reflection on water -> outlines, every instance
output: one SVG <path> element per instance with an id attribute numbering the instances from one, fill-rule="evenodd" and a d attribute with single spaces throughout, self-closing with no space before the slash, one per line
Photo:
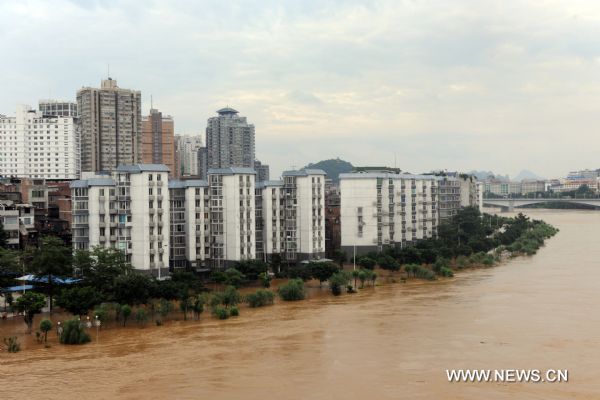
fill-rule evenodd
<path id="1" fill-rule="evenodd" d="M 0 354 L 0 380 L 3 398 L 62 399 L 80 398 L 183 399 L 217 398 L 222 399 L 435 399 L 537 399 L 598 398 L 600 394 L 600 313 L 595 311 L 600 301 L 600 249 L 596 241 L 600 233 L 600 211 L 532 211 L 527 213 L 558 226 L 562 231 L 533 257 L 516 259 L 503 266 L 460 273 L 452 280 L 429 283 L 395 284 L 364 290 L 355 295 L 315 296 L 307 301 L 254 310 L 242 308 L 242 317 L 221 322 L 206 317 L 200 322 L 178 322 L 158 328 L 101 331 L 100 342 L 80 347 L 54 346 L 50 349 L 30 350 L 13 355 Z M 569 369 L 570 382 L 558 384 L 447 383 L 444 370 L 452 368 L 503 369 L 514 368 Z"/>

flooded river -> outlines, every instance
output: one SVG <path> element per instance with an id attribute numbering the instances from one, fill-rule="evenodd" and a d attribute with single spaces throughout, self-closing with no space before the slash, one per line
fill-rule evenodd
<path id="1" fill-rule="evenodd" d="M 599 211 L 535 211 L 527 212 L 560 228 L 561 232 L 533 257 L 516 259 L 498 267 L 464 272 L 450 280 L 427 283 L 392 284 L 363 290 L 356 295 L 314 296 L 309 300 L 253 310 L 243 308 L 240 318 L 219 322 L 204 314 L 201 322 L 175 322 L 166 326 L 141 329 L 109 330 L 100 333 L 100 342 L 79 347 L 53 346 L 49 349 L 39 348 L 11 355 L 0 354 L 0 399 L 279 399 L 583 399 L 600 398 L 600 217 Z M 445 370 L 458 369 L 569 369 L 569 383 L 448 383 Z"/>

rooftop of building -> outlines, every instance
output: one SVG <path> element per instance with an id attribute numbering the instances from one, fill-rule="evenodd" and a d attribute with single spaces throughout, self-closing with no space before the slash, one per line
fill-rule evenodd
<path id="1" fill-rule="evenodd" d="M 195 179 L 191 179 L 189 180 L 170 180 L 169 183 L 169 189 L 183 189 L 191 187 L 206 187 L 208 186 L 208 182 L 204 180 Z"/>
<path id="2" fill-rule="evenodd" d="M 258 188 L 273 187 L 279 186 L 283 186 L 283 181 L 281 180 L 270 180 L 266 181 L 261 181 L 256 183 L 256 187 Z"/>
<path id="3" fill-rule="evenodd" d="M 396 168 L 381 166 L 364 166 L 362 167 L 354 167 L 352 173 L 360 173 L 375 172 L 379 172 L 392 173 L 398 174 L 402 173 L 400 168 Z"/>
<path id="4" fill-rule="evenodd" d="M 223 175 L 246 174 L 256 174 L 256 172 L 253 168 L 243 167 L 228 167 L 226 168 L 214 168 L 208 169 L 207 174 Z"/>
<path id="5" fill-rule="evenodd" d="M 343 173 L 339 174 L 339 180 L 348 179 L 374 179 L 378 178 L 389 179 L 404 179 L 427 180 L 434 180 L 438 181 L 443 179 L 442 177 L 431 175 L 412 174 L 408 173 L 401 173 L 380 171 L 378 172 L 359 172 Z"/>
<path id="6" fill-rule="evenodd" d="M 228 107 L 225 107 L 216 111 L 220 115 L 230 115 L 236 114 L 240 113 L 236 110 L 232 108 Z"/>
<path id="7" fill-rule="evenodd" d="M 116 171 L 119 172 L 137 173 L 146 172 L 170 172 L 170 169 L 166 165 L 162 164 L 134 164 L 132 165 L 122 165 L 118 166 Z"/>
<path id="8" fill-rule="evenodd" d="M 298 170 L 293 170 L 283 171 L 282 176 L 299 176 L 320 175 L 326 175 L 326 172 L 320 169 L 302 169 Z"/>
<path id="9" fill-rule="evenodd" d="M 111 178 L 88 178 L 90 179 L 75 180 L 70 183 L 70 188 L 88 188 L 94 186 L 115 186 L 115 181 Z"/>

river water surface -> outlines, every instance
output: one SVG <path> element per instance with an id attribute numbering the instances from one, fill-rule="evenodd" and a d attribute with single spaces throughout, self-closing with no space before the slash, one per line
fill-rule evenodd
<path id="1" fill-rule="evenodd" d="M 175 322 L 159 328 L 108 330 L 100 333 L 100 342 L 79 347 L 55 346 L 49 349 L 37 348 L 12 355 L 0 354 L 0 399 L 267 399 L 600 399 L 600 245 L 600 211 L 535 211 L 526 213 L 555 225 L 561 230 L 534 257 L 519 257 L 499 267 L 461 272 L 454 279 L 428 283 L 393 284 L 365 289 L 354 295 L 314 296 L 306 301 L 253 310 L 243 307 L 241 317 L 221 322 L 204 315 L 201 322 Z M 569 369 L 569 383 L 448 383 L 445 370 L 458 369 Z"/>

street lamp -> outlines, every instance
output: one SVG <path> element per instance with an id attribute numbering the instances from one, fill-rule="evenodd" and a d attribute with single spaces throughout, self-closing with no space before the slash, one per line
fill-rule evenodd
<path id="1" fill-rule="evenodd" d="M 101 322 L 98 315 L 96 315 L 95 318 L 95 324 L 97 332 L 97 344 L 99 341 L 99 329 L 101 325 Z"/>

